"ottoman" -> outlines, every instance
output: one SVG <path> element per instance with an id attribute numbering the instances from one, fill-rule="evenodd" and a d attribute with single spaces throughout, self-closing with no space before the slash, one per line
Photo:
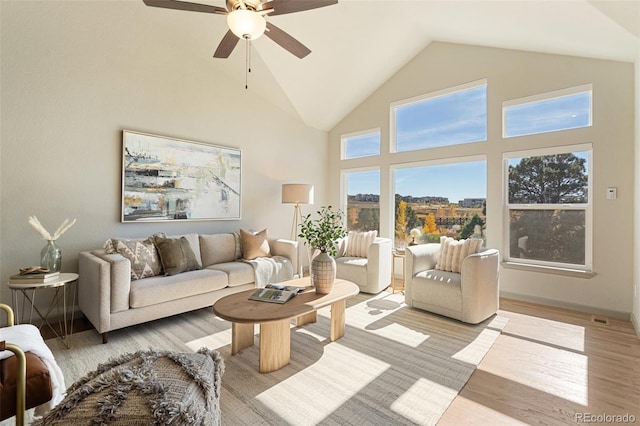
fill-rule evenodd
<path id="1" fill-rule="evenodd" d="M 112 359 L 69 387 L 65 399 L 50 412 L 32 424 L 37 426 L 62 425 L 97 425 L 101 424 L 116 425 L 221 425 L 219 400 L 224 363 L 219 352 L 202 348 L 196 353 L 187 353 L 155 350 L 141 351 Z"/>

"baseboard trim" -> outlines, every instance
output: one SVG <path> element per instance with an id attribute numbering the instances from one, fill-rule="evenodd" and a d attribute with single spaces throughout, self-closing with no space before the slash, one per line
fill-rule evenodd
<path id="1" fill-rule="evenodd" d="M 638 339 L 640 339 L 640 322 L 638 318 L 634 315 L 634 312 L 632 312 L 631 315 L 631 321 L 634 328 L 636 332 Z"/>
<path id="2" fill-rule="evenodd" d="M 527 302 L 550 306 L 598 315 L 625 320 L 633 322 L 632 313 L 604 309 L 583 305 L 559 301 L 552 299 L 548 299 L 539 297 L 504 291 L 500 291 L 500 297 Z M 639 329 L 637 321 L 634 325 L 637 333 Z"/>

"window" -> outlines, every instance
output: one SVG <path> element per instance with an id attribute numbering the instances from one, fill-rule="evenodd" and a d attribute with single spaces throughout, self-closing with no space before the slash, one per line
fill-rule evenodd
<path id="1" fill-rule="evenodd" d="M 347 135 L 343 135 L 341 139 L 341 147 L 342 151 L 341 155 L 341 159 L 348 159 L 380 155 L 380 133 L 379 128 L 375 130 Z"/>
<path id="2" fill-rule="evenodd" d="M 591 270 L 591 180 L 590 176 L 591 152 L 591 145 L 580 145 L 572 147 L 560 147 L 553 149 L 530 151 L 505 155 L 506 185 L 506 227 L 505 234 L 508 238 L 508 260 L 545 266 L 584 270 Z"/>
<path id="3" fill-rule="evenodd" d="M 343 185 L 346 185 L 346 190 L 342 193 L 346 194 L 346 207 L 345 211 L 346 215 L 348 231 L 365 231 L 376 230 L 380 233 L 380 172 L 378 168 L 374 170 L 354 171 L 343 171 Z"/>
<path id="4" fill-rule="evenodd" d="M 503 138 L 557 131 L 591 126 L 592 108 L 592 86 L 590 84 L 572 88 L 509 101 L 503 103 Z"/>
<path id="5" fill-rule="evenodd" d="M 486 80 L 482 80 L 427 95 L 394 103 L 391 106 L 392 144 L 395 143 L 395 152 L 401 152 L 482 141 L 487 140 L 487 119 Z"/>
<path id="6" fill-rule="evenodd" d="M 393 175 L 395 183 L 395 243 L 396 247 L 412 242 L 420 244 L 440 241 L 440 236 L 448 236 L 456 238 L 482 237 L 486 218 L 485 208 L 487 175 L 486 160 L 482 157 L 474 157 L 462 162 L 395 167 Z"/>

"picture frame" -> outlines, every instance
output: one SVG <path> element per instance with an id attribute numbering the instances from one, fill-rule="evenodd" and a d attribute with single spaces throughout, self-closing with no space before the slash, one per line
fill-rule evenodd
<path id="1" fill-rule="evenodd" d="M 240 149 L 127 130 L 123 130 L 122 157 L 122 187 L 121 222 L 128 223 L 171 221 L 219 220 L 241 220 L 241 153 Z"/>

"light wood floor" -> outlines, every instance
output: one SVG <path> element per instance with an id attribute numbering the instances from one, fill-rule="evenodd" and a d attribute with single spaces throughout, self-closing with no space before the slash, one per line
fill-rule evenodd
<path id="1" fill-rule="evenodd" d="M 470 379 L 440 420 L 439 425 L 477 424 L 482 425 L 538 424 L 545 425 L 584 424 L 588 415 L 622 415 L 635 416 L 635 424 L 640 424 L 640 343 L 630 322 L 611 318 L 607 326 L 593 322 L 590 314 L 510 300 L 501 299 L 500 314 L 509 318 L 508 324 Z M 616 419 L 611 416 L 596 424 L 614 424 Z"/>

